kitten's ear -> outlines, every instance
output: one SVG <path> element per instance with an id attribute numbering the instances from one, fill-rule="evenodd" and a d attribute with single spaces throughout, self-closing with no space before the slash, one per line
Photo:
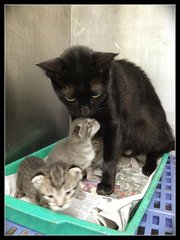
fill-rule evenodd
<path id="1" fill-rule="evenodd" d="M 82 137 L 81 132 L 82 126 L 80 125 L 76 125 L 78 126 L 75 126 L 72 132 L 72 136 L 78 137 Z"/>
<path id="2" fill-rule="evenodd" d="M 93 57 L 95 64 L 97 68 L 103 65 L 112 61 L 115 56 L 119 55 L 119 53 L 103 52 L 95 52 L 94 54 L 93 52 Z"/>
<path id="3" fill-rule="evenodd" d="M 44 183 L 45 176 L 40 174 L 41 175 L 37 175 L 32 178 L 31 181 L 36 189 L 40 189 L 39 188 L 42 184 L 43 183 Z"/>
<path id="4" fill-rule="evenodd" d="M 76 179 L 82 180 L 81 179 L 83 178 L 82 169 L 76 166 L 72 166 L 69 170 L 69 172 L 68 172 L 71 176 L 76 177 Z"/>
<path id="5" fill-rule="evenodd" d="M 57 73 L 61 73 L 62 71 L 62 59 L 60 58 L 53 58 L 55 59 L 51 59 L 37 64 L 35 65 L 38 66 L 43 69 L 43 70 Z"/>

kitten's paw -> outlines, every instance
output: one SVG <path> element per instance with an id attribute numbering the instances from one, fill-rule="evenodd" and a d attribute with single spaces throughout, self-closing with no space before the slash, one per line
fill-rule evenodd
<path id="1" fill-rule="evenodd" d="M 41 203 L 35 203 L 38 204 L 38 205 L 43 207 L 46 208 L 50 208 L 49 204 L 44 202 L 39 202 Z"/>
<path id="2" fill-rule="evenodd" d="M 14 195 L 14 197 L 19 198 L 21 198 L 27 195 L 22 191 L 17 191 Z"/>
<path id="3" fill-rule="evenodd" d="M 155 169 L 157 167 L 153 167 L 153 168 L 148 166 L 148 168 L 146 165 L 142 167 L 142 172 L 144 175 L 149 177 Z"/>
<path id="4" fill-rule="evenodd" d="M 112 192 L 113 194 L 114 188 L 115 187 L 109 184 L 105 184 L 101 182 L 99 184 L 98 182 L 97 189 L 96 190 L 97 194 L 102 195 L 110 195 Z"/>

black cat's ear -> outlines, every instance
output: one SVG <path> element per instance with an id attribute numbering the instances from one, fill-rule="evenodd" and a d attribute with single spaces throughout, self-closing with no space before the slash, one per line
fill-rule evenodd
<path id="1" fill-rule="evenodd" d="M 35 65 L 38 66 L 43 69 L 43 70 L 57 73 L 61 73 L 62 69 L 62 59 L 60 58 L 53 58 L 55 59 L 51 59 L 37 64 Z"/>
<path id="2" fill-rule="evenodd" d="M 93 57 L 95 64 L 97 68 L 102 66 L 103 65 L 108 63 L 112 61 L 114 58 L 115 57 L 118 55 L 119 55 L 119 53 L 103 52 L 95 52 L 94 54 L 93 52 Z"/>

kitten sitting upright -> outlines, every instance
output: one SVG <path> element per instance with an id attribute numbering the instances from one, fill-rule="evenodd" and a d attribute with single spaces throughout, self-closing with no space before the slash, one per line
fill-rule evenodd
<path id="1" fill-rule="evenodd" d="M 92 174 L 91 163 L 92 161 L 95 157 L 95 150 L 91 141 L 91 140 L 95 134 L 96 134 L 100 127 L 100 125 L 95 119 L 85 118 L 78 118 L 73 121 L 70 128 L 70 133 L 69 138 L 62 142 L 58 143 L 55 147 L 50 153 L 47 158 L 46 161 L 47 164 L 51 164 L 53 162 L 62 162 L 67 163 L 71 165 L 79 166 L 82 170 L 86 170 L 87 179 L 91 180 L 93 178 Z"/>
<path id="2" fill-rule="evenodd" d="M 83 176 L 82 171 L 79 167 L 73 166 L 63 163 L 52 163 L 51 165 L 47 165 L 44 160 L 37 157 L 27 157 L 22 162 L 17 172 L 17 179 L 16 186 L 17 190 L 14 197 L 20 198 L 24 196 L 28 197 L 32 202 L 41 206 L 49 208 L 55 211 L 63 210 L 69 206 L 74 198 L 81 198 L 81 193 L 80 182 Z"/>

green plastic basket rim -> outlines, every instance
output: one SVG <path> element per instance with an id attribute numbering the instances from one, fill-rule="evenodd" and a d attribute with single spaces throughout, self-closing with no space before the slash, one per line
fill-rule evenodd
<path id="1" fill-rule="evenodd" d="M 168 158 L 170 153 L 165 153 L 162 158 L 160 163 L 151 181 L 150 186 L 146 192 L 144 198 L 141 200 L 139 205 L 131 220 L 128 223 L 125 231 L 121 231 L 115 230 L 93 223 L 70 216 L 62 214 L 60 214 L 28 202 L 23 201 L 7 195 L 5 195 L 5 216 L 7 220 L 13 221 L 26 227 L 37 231 L 46 235 L 56 235 L 56 230 L 61 229 L 60 233 L 57 232 L 57 235 L 134 235 L 135 232 L 149 204 L 157 185 L 160 178 L 162 174 Z M 12 169 L 16 168 L 24 158 L 24 157 L 16 161 L 5 166 L 5 172 L 6 176 L 15 173 Z M 27 156 L 31 156 L 33 155 L 38 156 L 44 154 L 44 158 L 48 153 L 58 142 L 56 142 Z M 70 225 L 72 228 L 68 230 L 66 226 Z M 43 226 L 46 225 L 51 226 L 51 228 L 47 228 Z M 73 226 L 77 230 L 72 233 Z M 65 233 L 64 234 L 62 228 L 63 228 Z M 89 231 L 92 234 L 88 234 Z"/>

